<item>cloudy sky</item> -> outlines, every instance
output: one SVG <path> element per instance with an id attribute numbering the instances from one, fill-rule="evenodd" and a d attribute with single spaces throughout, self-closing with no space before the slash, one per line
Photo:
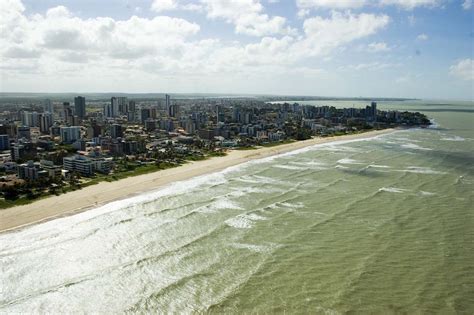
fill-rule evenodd
<path id="1" fill-rule="evenodd" d="M 0 92 L 170 92 L 233 93 L 338 96 L 410 97 L 448 99 L 473 99 L 473 0 L 99 0 L 0 0 Z"/>

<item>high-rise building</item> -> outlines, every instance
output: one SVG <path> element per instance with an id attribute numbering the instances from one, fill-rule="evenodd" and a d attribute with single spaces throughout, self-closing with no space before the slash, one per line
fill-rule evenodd
<path id="1" fill-rule="evenodd" d="M 376 102 L 372 102 L 371 105 L 371 114 L 374 121 L 376 121 L 377 115 L 377 104 Z"/>
<path id="2" fill-rule="evenodd" d="M 6 150 L 10 149 L 10 145 L 9 136 L 5 134 L 6 135 L 0 135 L 0 150 Z"/>
<path id="3" fill-rule="evenodd" d="M 127 111 L 127 120 L 131 122 L 136 120 L 136 105 L 135 101 L 131 100 L 130 102 L 129 100 Z"/>
<path id="4" fill-rule="evenodd" d="M 150 118 L 150 109 L 146 108 L 141 108 L 140 111 L 140 121 L 144 124 L 147 119 Z"/>
<path id="5" fill-rule="evenodd" d="M 62 127 L 60 128 L 60 132 L 61 142 L 69 144 L 72 143 L 81 138 L 80 126 L 72 126 L 70 127 Z"/>
<path id="6" fill-rule="evenodd" d="M 93 165 L 93 161 L 87 157 L 78 155 L 73 156 L 69 157 L 64 157 L 63 160 L 63 168 L 67 170 L 72 172 L 76 172 L 83 176 L 89 176 L 93 175 L 94 171 Z"/>
<path id="7" fill-rule="evenodd" d="M 119 138 L 123 137 L 123 129 L 121 125 L 117 124 L 113 124 L 111 127 L 110 132 L 111 137 L 115 139 L 115 138 Z"/>
<path id="8" fill-rule="evenodd" d="M 169 111 L 169 109 L 171 104 L 170 99 L 170 95 L 166 94 L 165 95 L 165 108 L 168 113 Z"/>
<path id="9" fill-rule="evenodd" d="M 49 112 L 45 112 L 40 115 L 40 131 L 43 133 L 49 133 L 49 129 L 53 124 L 53 114 Z"/>
<path id="10" fill-rule="evenodd" d="M 186 132 L 189 134 L 194 134 L 196 130 L 196 126 L 195 122 L 191 119 L 189 119 L 186 121 L 185 128 Z"/>
<path id="11" fill-rule="evenodd" d="M 28 141 L 19 141 L 19 143 L 17 143 L 13 144 L 10 151 L 11 151 L 11 155 L 13 160 L 16 161 L 21 159 L 25 160 L 29 159 L 33 159 L 37 157 L 37 150 L 36 146 L 32 143 Z"/>
<path id="12" fill-rule="evenodd" d="M 177 104 L 172 104 L 174 105 L 170 105 L 168 111 L 168 115 L 171 117 L 177 117 L 179 113 L 179 105 Z"/>
<path id="13" fill-rule="evenodd" d="M 118 98 L 116 97 L 112 97 L 111 100 L 110 113 L 111 114 L 106 117 L 115 117 L 119 115 L 119 105 Z"/>
<path id="14" fill-rule="evenodd" d="M 73 125 L 74 121 L 74 118 L 72 109 L 69 102 L 64 102 L 63 104 L 62 117 L 64 121 L 70 125 Z"/>
<path id="15" fill-rule="evenodd" d="M 102 133 L 102 127 L 95 122 L 93 122 L 87 129 L 87 137 L 91 139 L 94 138 L 99 137 Z"/>
<path id="16" fill-rule="evenodd" d="M 239 122 L 240 120 L 240 109 L 239 107 L 235 107 L 233 110 L 232 119 L 233 122 Z"/>
<path id="17" fill-rule="evenodd" d="M 104 117 L 108 118 L 112 118 L 113 116 L 112 104 L 104 104 Z"/>
<path id="18" fill-rule="evenodd" d="M 85 97 L 79 96 L 78 96 L 74 98 L 75 110 L 75 115 L 79 117 L 80 119 L 84 119 L 86 115 L 86 106 Z"/>
<path id="19" fill-rule="evenodd" d="M 218 124 L 220 122 L 224 122 L 225 118 L 222 106 L 218 105 L 216 105 L 216 123 Z"/>
<path id="20" fill-rule="evenodd" d="M 34 180 L 38 179 L 39 175 L 38 176 L 39 170 L 39 163 L 35 163 L 31 160 L 26 163 L 22 164 L 18 166 L 17 174 L 20 179 Z"/>
<path id="21" fill-rule="evenodd" d="M 128 112 L 135 112 L 136 108 L 136 102 L 132 100 L 130 102 L 129 100 L 128 107 Z"/>
<path id="22" fill-rule="evenodd" d="M 145 129 L 148 131 L 154 131 L 156 128 L 156 120 L 152 119 L 147 119 L 145 122 Z"/>
<path id="23" fill-rule="evenodd" d="M 22 112 L 22 118 L 21 116 L 22 124 L 25 126 L 34 127 L 38 127 L 39 125 L 39 114 L 36 112 L 29 112 L 26 111 Z"/>
<path id="24" fill-rule="evenodd" d="M 23 138 L 27 139 L 31 139 L 30 127 L 28 126 L 18 126 L 17 129 L 17 139 L 21 139 Z"/>
<path id="25" fill-rule="evenodd" d="M 129 104 L 128 99 L 127 97 L 112 97 L 111 100 L 110 104 L 105 104 L 104 109 L 104 113 L 105 117 L 110 118 L 116 117 L 122 114 L 126 114 L 128 111 Z"/>
<path id="26" fill-rule="evenodd" d="M 57 165 L 54 165 L 53 161 L 45 160 L 40 160 L 40 166 L 46 173 L 48 177 L 53 179 L 56 178 L 61 178 L 61 171 L 62 167 Z"/>
<path id="27" fill-rule="evenodd" d="M 54 107 L 52 101 L 50 99 L 46 99 L 44 102 L 43 107 L 45 112 L 54 113 Z"/>
<path id="28" fill-rule="evenodd" d="M 118 115 L 126 114 L 128 111 L 128 107 L 129 103 L 128 102 L 128 98 L 126 97 L 117 97 L 118 111 Z"/>

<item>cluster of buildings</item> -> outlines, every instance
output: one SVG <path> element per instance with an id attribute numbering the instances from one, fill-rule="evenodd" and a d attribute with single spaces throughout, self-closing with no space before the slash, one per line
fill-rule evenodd
<path id="1" fill-rule="evenodd" d="M 284 103 L 274 104 L 252 99 L 195 99 L 173 100 L 167 94 L 160 100 L 133 100 L 123 96 L 115 96 L 108 100 L 87 100 L 82 96 L 74 97 L 73 103 L 45 100 L 32 104 L 3 104 L 4 110 L 0 115 L 0 170 L 1 182 L 14 182 L 18 180 L 35 181 L 42 179 L 59 182 L 74 173 L 83 177 L 91 177 L 98 173 L 104 174 L 119 171 L 118 165 L 125 161 L 139 164 L 156 163 L 164 159 L 171 160 L 179 156 L 205 155 L 207 151 L 223 148 L 256 145 L 317 135 L 323 136 L 339 132 L 348 132 L 369 127 L 385 127 L 395 124 L 424 124 L 428 120 L 421 114 L 378 110 L 375 102 L 364 108 L 338 108 L 327 106 L 318 107 L 306 105 Z"/>

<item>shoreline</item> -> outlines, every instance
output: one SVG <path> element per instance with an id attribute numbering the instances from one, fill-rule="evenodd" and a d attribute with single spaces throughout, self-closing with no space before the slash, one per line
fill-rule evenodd
<path id="1" fill-rule="evenodd" d="M 183 181 L 196 177 L 221 171 L 227 168 L 247 162 L 293 151 L 314 145 L 346 140 L 366 139 L 385 134 L 391 133 L 397 129 L 391 128 L 389 129 L 377 130 L 354 134 L 321 138 L 316 138 L 268 147 L 263 147 L 252 150 L 230 150 L 226 156 L 212 158 L 205 160 L 191 162 L 177 167 L 141 175 L 129 177 L 113 182 L 103 182 L 61 195 L 41 199 L 30 204 L 17 206 L 0 210 L 0 233 L 10 232 L 36 224 L 79 213 L 99 207 L 111 202 L 125 199 L 154 190 L 160 189 L 174 182 Z"/>

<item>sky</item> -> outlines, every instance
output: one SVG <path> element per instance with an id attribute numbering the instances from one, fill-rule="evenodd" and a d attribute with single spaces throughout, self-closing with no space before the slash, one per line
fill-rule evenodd
<path id="1" fill-rule="evenodd" d="M 473 20 L 474 0 L 99 0 L 0 0 L 0 92 L 46 92 L 200 93 L 263 94 L 356 97 L 399 97 L 433 99 L 473 99 L 474 81 L 473 59 L 474 43 Z"/>

